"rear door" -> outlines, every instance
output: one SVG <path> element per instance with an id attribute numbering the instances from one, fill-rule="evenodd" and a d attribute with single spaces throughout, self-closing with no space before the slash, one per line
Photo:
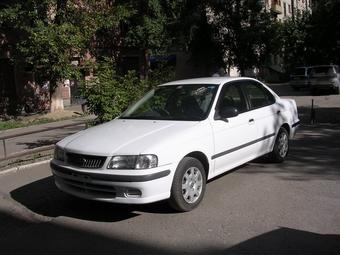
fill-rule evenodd
<path id="1" fill-rule="evenodd" d="M 256 128 L 258 132 L 255 142 L 257 143 L 255 154 L 256 156 L 260 156 L 270 151 L 271 151 L 275 138 L 275 134 L 281 125 L 281 112 L 280 107 L 276 104 L 276 100 L 272 93 L 260 83 L 256 81 L 252 80 L 245 80 L 241 86 L 244 94 L 249 104 L 249 110 L 252 114 Z"/>

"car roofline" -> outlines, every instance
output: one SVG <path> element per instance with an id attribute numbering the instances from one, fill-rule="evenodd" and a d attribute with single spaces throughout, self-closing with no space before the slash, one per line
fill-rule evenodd
<path id="1" fill-rule="evenodd" d="M 222 85 L 228 82 L 242 80 L 255 80 L 254 78 L 248 77 L 206 77 L 202 78 L 199 78 L 187 79 L 172 81 L 157 86 L 161 87 L 164 86 L 183 85 L 203 84 L 220 85 Z"/>

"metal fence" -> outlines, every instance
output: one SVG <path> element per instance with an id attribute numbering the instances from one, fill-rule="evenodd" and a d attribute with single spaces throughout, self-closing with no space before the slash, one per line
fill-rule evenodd
<path id="1" fill-rule="evenodd" d="M 66 124 L 61 126 L 55 127 L 46 128 L 38 130 L 32 131 L 23 132 L 19 134 L 6 135 L 0 136 L 0 140 L 2 144 L 4 153 L 4 157 L 0 158 L 0 160 L 5 160 L 19 157 L 24 156 L 30 155 L 30 154 L 44 151 L 49 150 L 54 148 L 54 144 L 50 145 L 47 145 L 32 149 L 27 150 L 20 152 L 9 154 L 8 155 L 6 144 L 6 140 L 23 136 L 50 131 L 58 129 L 87 124 L 87 121 L 83 121 L 81 122 Z"/>

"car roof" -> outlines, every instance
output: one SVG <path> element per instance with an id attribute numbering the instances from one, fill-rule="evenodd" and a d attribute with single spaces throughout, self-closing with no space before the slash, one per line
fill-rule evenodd
<path id="1" fill-rule="evenodd" d="M 183 85 L 202 84 L 213 84 L 217 85 L 224 84 L 231 81 L 240 80 L 244 80 L 248 79 L 255 80 L 255 79 L 247 77 L 203 77 L 205 78 L 201 78 L 187 79 L 174 81 L 159 85 L 159 86 L 178 85 Z"/>

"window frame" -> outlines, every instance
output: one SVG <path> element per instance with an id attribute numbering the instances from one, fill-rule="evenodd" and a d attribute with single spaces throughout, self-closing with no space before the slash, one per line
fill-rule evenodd
<path id="1" fill-rule="evenodd" d="M 245 110 L 243 111 L 239 111 L 239 114 L 241 114 L 249 111 L 249 106 L 248 101 L 243 92 L 241 88 L 241 83 L 242 85 L 243 80 L 239 80 L 237 81 L 233 81 L 223 84 L 217 100 L 216 104 L 214 108 L 215 112 L 214 115 L 214 119 L 217 120 L 219 115 L 219 105 L 220 105 L 222 100 L 223 100 L 222 96 L 227 88 L 227 87 L 232 86 L 234 85 L 240 94 L 241 100 L 242 98 L 245 104 Z"/>

